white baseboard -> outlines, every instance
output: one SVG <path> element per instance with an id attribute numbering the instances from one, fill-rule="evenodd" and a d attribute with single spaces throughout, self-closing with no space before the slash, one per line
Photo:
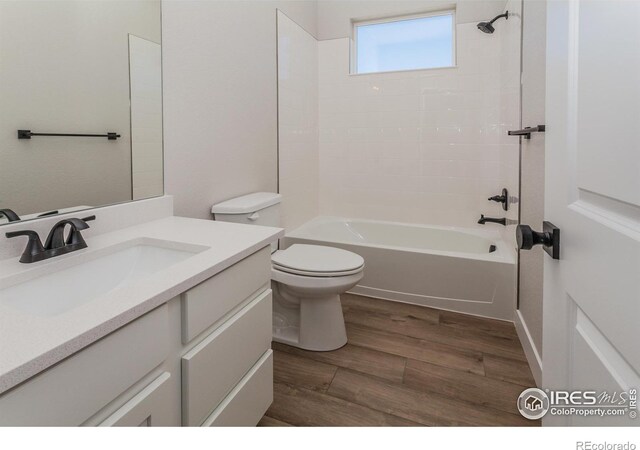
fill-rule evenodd
<path id="1" fill-rule="evenodd" d="M 519 310 L 516 310 L 515 317 L 515 325 L 517 333 L 523 347 L 526 357 L 531 369 L 534 378 L 538 387 L 541 387 L 542 383 L 542 361 L 539 353 L 534 344 L 533 340 L 525 322 Z"/>

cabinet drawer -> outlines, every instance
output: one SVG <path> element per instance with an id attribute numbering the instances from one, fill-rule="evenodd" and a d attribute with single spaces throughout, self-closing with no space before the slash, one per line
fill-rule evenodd
<path id="1" fill-rule="evenodd" d="M 168 308 L 165 304 L 118 330 L 10 391 L 0 397 L 0 426 L 75 426 L 81 424 L 159 365 L 166 358 L 168 346 Z"/>
<path id="2" fill-rule="evenodd" d="M 264 353 L 270 348 L 272 329 L 271 291 L 267 290 L 235 315 L 183 356 L 182 361 L 183 425 L 198 426 L 210 414 Z"/>
<path id="3" fill-rule="evenodd" d="M 256 426 L 273 401 L 273 350 L 268 350 L 263 356 L 236 386 L 215 411 L 204 421 L 203 426 Z"/>
<path id="4" fill-rule="evenodd" d="M 100 427 L 123 426 L 173 426 L 177 424 L 171 423 L 171 411 L 172 407 L 171 403 L 170 386 L 169 380 L 171 376 L 168 372 L 165 372 L 157 378 L 113 414 L 99 425 Z"/>
<path id="5" fill-rule="evenodd" d="M 182 310 L 183 330 L 182 341 L 186 344 L 262 287 L 267 286 L 270 280 L 271 262 L 270 247 L 266 247 L 227 269 L 196 286 L 183 294 L 182 299 Z"/>

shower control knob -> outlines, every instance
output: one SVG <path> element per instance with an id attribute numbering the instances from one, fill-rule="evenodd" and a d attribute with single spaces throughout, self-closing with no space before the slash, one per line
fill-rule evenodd
<path id="1" fill-rule="evenodd" d="M 559 259 L 560 251 L 560 229 L 554 226 L 552 223 L 545 221 L 543 224 L 543 231 L 539 232 L 533 231 L 529 225 L 518 225 L 516 229 L 516 240 L 519 249 L 526 250 L 530 250 L 536 245 L 542 245 L 544 250 L 554 259 Z"/>
<path id="2" fill-rule="evenodd" d="M 508 210 L 509 200 L 509 196 L 507 188 L 503 188 L 501 192 L 501 195 L 496 195 L 488 198 L 488 201 L 492 201 L 497 202 L 502 204 L 502 206 L 503 210 L 507 211 Z"/>

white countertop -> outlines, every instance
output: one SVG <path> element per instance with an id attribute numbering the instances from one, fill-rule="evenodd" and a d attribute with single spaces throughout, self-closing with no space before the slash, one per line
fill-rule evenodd
<path id="1" fill-rule="evenodd" d="M 87 238 L 88 248 L 33 264 L 20 264 L 17 258 L 0 261 L 0 281 L 19 278 L 30 279 L 36 274 L 49 274 L 69 266 L 86 257 L 89 252 L 96 252 L 129 241 L 146 238 L 163 240 L 208 248 L 192 257 L 153 274 L 130 286 L 115 290 L 102 297 L 58 315 L 48 317 L 34 316 L 5 305 L 0 305 L 0 394 L 33 376 L 164 303 L 285 235 L 283 229 L 176 217 L 169 217 L 139 225 Z"/>

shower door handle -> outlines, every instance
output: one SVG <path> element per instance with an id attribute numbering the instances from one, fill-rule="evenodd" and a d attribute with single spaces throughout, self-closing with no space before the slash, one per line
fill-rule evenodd
<path id="1" fill-rule="evenodd" d="M 536 245 L 543 245 L 543 249 L 554 259 L 560 259 L 560 229 L 554 226 L 551 222 L 545 221 L 543 224 L 543 231 L 539 232 L 533 231 L 529 225 L 518 225 L 516 228 L 516 238 L 518 249 L 527 250 L 532 248 Z"/>

